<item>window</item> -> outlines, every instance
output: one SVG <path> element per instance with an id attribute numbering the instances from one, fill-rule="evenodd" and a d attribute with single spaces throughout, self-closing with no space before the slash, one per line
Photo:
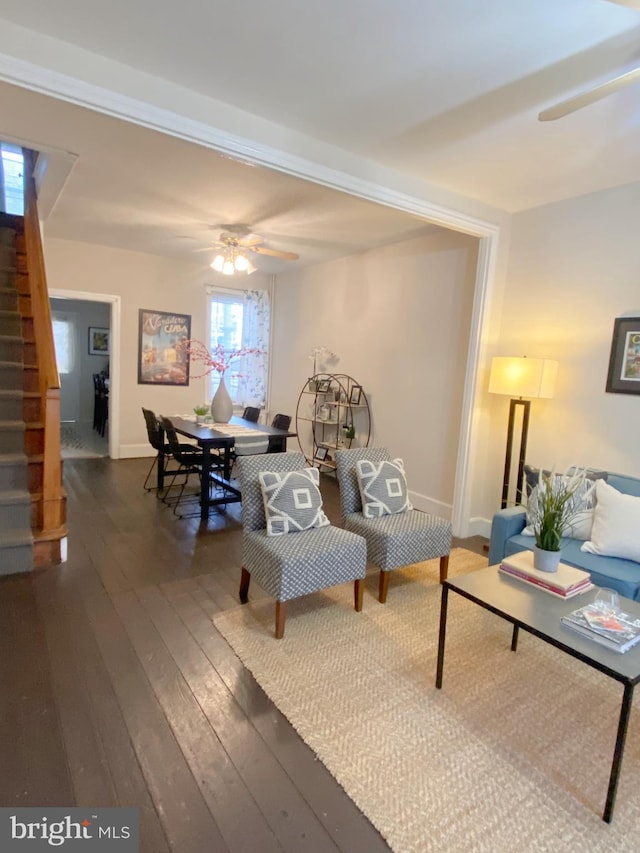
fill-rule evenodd
<path id="1" fill-rule="evenodd" d="M 71 373 L 73 369 L 75 356 L 74 347 L 75 326 L 71 318 L 58 314 L 52 314 L 52 323 L 58 373 L 63 374 Z"/>
<path id="2" fill-rule="evenodd" d="M 220 343 L 226 352 L 248 348 L 260 349 L 263 354 L 245 356 L 234 361 L 225 375 L 225 382 L 234 403 L 239 406 L 265 406 L 268 375 L 268 358 L 270 314 L 269 297 L 267 291 L 241 291 L 231 293 L 210 288 L 209 293 L 209 336 L 208 345 L 211 352 Z M 216 392 L 221 377 L 214 370 L 210 375 L 210 396 Z"/>
<path id="3" fill-rule="evenodd" d="M 7 213 L 17 215 L 24 215 L 24 193 L 23 186 L 24 160 L 21 147 L 2 142 L 0 145 L 1 165 L 0 186 L 2 190 L 2 199 L 0 199 L 0 208 Z"/>

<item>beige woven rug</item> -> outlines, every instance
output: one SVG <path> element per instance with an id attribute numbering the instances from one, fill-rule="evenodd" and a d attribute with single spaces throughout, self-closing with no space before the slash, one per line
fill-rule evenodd
<path id="1" fill-rule="evenodd" d="M 440 595 L 437 560 L 393 573 L 386 606 L 376 602 L 377 576 L 368 576 L 362 614 L 354 613 L 352 587 L 347 585 L 290 602 L 284 640 L 273 639 L 274 602 L 264 599 L 217 615 L 213 622 L 276 705 L 397 853 L 453 853 L 457 851 L 623 851 L 640 850 L 640 719 L 635 701 L 612 825 L 601 822 L 622 694 L 622 686 L 522 631 L 516 655 L 510 652 L 511 625 L 454 594 L 450 596 L 443 689 L 434 688 Z M 486 559 L 461 549 L 453 550 L 449 575 L 471 571 L 486 565 Z"/>

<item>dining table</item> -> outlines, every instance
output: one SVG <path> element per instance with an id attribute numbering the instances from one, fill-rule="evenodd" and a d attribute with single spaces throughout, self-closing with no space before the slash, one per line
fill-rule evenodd
<path id="1" fill-rule="evenodd" d="M 194 441 L 202 451 L 202 462 L 200 500 L 200 516 L 203 521 L 208 518 L 210 507 L 230 503 L 240 502 L 242 498 L 238 482 L 231 479 L 232 457 L 236 436 L 256 433 L 281 439 L 278 450 L 285 451 L 287 439 L 298 434 L 294 431 L 281 429 L 247 420 L 234 415 L 228 423 L 198 423 L 185 416 L 171 416 L 170 419 L 177 433 Z M 162 449 L 158 454 L 157 477 L 157 487 L 160 492 L 164 488 L 165 466 L 165 454 Z M 223 491 L 220 495 L 212 497 L 210 493 L 212 484 Z M 164 448 L 164 436 L 162 435 L 161 444 Z"/>

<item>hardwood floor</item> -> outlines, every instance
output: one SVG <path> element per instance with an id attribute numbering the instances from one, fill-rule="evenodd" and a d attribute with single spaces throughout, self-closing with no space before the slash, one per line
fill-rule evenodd
<path id="1" fill-rule="evenodd" d="M 113 461 L 106 459 L 68 459 L 65 468 L 70 533 L 68 562 L 56 568 L 0 580 L 0 741 L 1 754 L 0 801 L 1 806 L 137 806 L 140 810 L 142 851 L 188 853 L 318 852 L 373 853 L 390 849 L 249 675 L 211 622 L 213 613 L 238 605 L 241 524 L 239 504 L 213 516 L 205 526 L 195 519 L 178 520 L 165 505 L 141 488 L 150 460 Z M 329 518 L 339 521 L 336 483 L 329 479 L 322 486 Z M 486 540 L 476 537 L 462 544 L 481 552 Z M 252 598 L 260 593 L 252 583 Z"/>

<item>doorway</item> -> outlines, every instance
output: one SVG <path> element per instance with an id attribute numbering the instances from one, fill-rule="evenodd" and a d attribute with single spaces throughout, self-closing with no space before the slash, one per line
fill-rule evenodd
<path id="1" fill-rule="evenodd" d="M 63 458 L 119 457 L 118 421 L 119 399 L 117 377 L 119 373 L 118 347 L 119 333 L 120 301 L 118 296 L 50 289 L 50 303 L 60 382 L 61 448 Z M 103 430 L 96 421 L 95 412 L 96 398 L 94 377 L 100 377 L 108 386 L 108 415 Z"/>

